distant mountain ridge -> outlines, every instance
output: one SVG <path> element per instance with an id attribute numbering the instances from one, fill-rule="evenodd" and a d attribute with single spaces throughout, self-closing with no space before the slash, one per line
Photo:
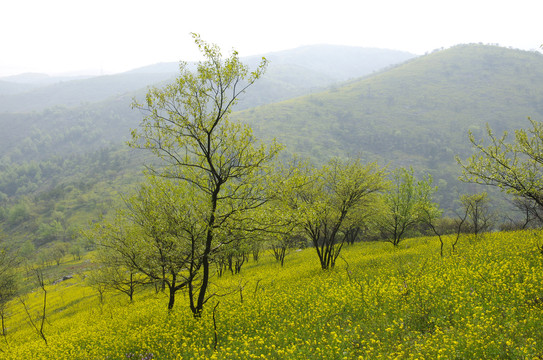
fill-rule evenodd
<path id="1" fill-rule="evenodd" d="M 400 164 L 412 162 L 432 167 L 434 163 L 451 160 L 455 154 L 467 152 L 458 145 L 466 145 L 466 133 L 468 129 L 480 133 L 488 121 L 499 132 L 523 125 L 527 116 L 543 116 L 543 56 L 537 53 L 480 45 L 462 45 L 428 54 L 347 82 L 335 82 L 329 85 L 332 78 L 302 65 L 291 65 L 288 60 L 274 60 L 275 54 L 268 55 L 276 66 L 268 68 L 268 73 L 252 87 L 237 109 L 246 109 L 235 116 L 253 125 L 257 134 L 265 138 L 276 136 L 293 151 L 318 158 L 363 152 L 369 156 Z M 108 141 L 120 140 L 128 137 L 128 129 L 137 125 L 139 114 L 129 109 L 132 96 L 143 96 L 145 92 L 145 81 L 169 79 L 168 71 L 160 73 L 152 67 L 141 68 L 142 74 L 134 78 L 125 73 L 117 76 L 100 77 L 58 85 L 58 90 L 77 93 L 83 83 L 97 85 L 86 89 L 85 105 L 67 110 L 57 109 L 43 113 L 8 115 L 6 109 L 0 107 L 0 124 L 5 123 L 0 138 L 0 151 L 7 156 L 15 149 L 1 144 L 19 144 L 32 133 L 24 124 L 39 129 L 68 128 L 79 124 L 80 118 L 86 128 L 97 125 L 93 132 L 106 132 Z M 53 86 L 41 89 L 44 100 L 55 99 L 57 87 Z M 287 52 L 287 58 L 315 49 L 301 49 Z M 112 94 L 139 86 L 140 90 L 117 95 Z M 312 65 L 314 69 L 322 66 L 323 56 Z M 106 94 L 95 91 L 106 86 L 110 88 Z M 341 52 L 335 49 L 332 58 L 342 57 Z M 27 94 L 21 97 L 27 102 L 33 99 Z M 163 69 L 173 65 L 157 64 Z M 10 97 L 0 96 L 0 103 Z"/>
<path id="2" fill-rule="evenodd" d="M 291 131 L 277 130 L 277 133 L 285 134 L 285 141 L 289 142 L 290 135 L 302 134 L 305 122 L 311 125 L 326 124 L 328 128 L 338 127 L 334 133 L 362 137 L 351 146 L 342 146 L 350 152 L 364 150 L 362 145 L 371 143 L 368 137 L 377 137 L 381 134 L 390 135 L 396 145 L 391 145 L 391 149 L 398 149 L 405 140 L 400 141 L 399 131 L 410 133 L 419 131 L 436 141 L 433 129 L 447 123 L 449 127 L 438 132 L 448 138 L 452 136 L 458 139 L 466 135 L 464 131 L 480 129 L 487 122 L 496 127 L 497 132 L 509 129 L 524 121 L 527 116 L 543 117 L 543 54 L 508 49 L 495 46 L 473 45 L 462 45 L 416 58 L 375 74 L 338 85 L 325 91 L 290 100 L 240 112 L 237 117 L 261 129 L 263 133 L 272 135 L 279 126 L 288 126 Z M 328 132 L 321 132 L 319 136 L 319 142 L 335 138 Z"/>
<path id="3" fill-rule="evenodd" d="M 259 87 L 266 93 L 266 86 L 270 87 L 268 95 L 245 98 L 244 106 L 249 107 L 282 100 L 307 93 L 312 89 L 321 88 L 346 79 L 367 75 L 372 72 L 403 61 L 416 55 L 398 51 L 382 49 L 372 49 L 337 46 L 309 46 L 301 48 L 266 54 L 270 61 L 268 72 Z M 24 74 L 0 79 L 0 112 L 24 112 L 40 110 L 54 106 L 77 106 L 83 103 L 104 101 L 110 97 L 133 93 L 150 86 L 172 79 L 178 74 L 179 66 L 177 62 L 150 65 L 119 74 L 82 78 L 78 77 L 74 78 L 52 77 L 42 74 Z M 262 56 L 253 56 L 241 60 L 254 66 Z M 25 84 L 29 86 L 14 86 L 14 84 Z M 283 92 L 276 87 L 283 87 Z"/>
<path id="4" fill-rule="evenodd" d="M 314 45 L 312 46 L 305 46 L 284 51 L 271 53 L 264 55 L 273 65 L 282 64 L 295 64 L 313 71 L 317 72 L 334 79 L 336 81 L 342 81 L 362 77 L 392 65 L 398 64 L 417 56 L 407 52 L 386 49 L 374 48 L 365 48 L 349 46 L 331 45 Z M 249 63 L 258 61 L 260 57 L 255 56 L 246 58 Z"/>
<path id="5" fill-rule="evenodd" d="M 135 91 L 171 78 L 171 74 L 141 74 L 134 76 L 127 74 L 118 74 L 93 77 L 87 79 L 63 81 L 43 86 L 35 86 L 26 91 L 14 94 L 13 93 L 0 96 L 0 113 L 5 112 L 11 112 L 24 113 L 34 111 L 40 111 L 52 107 L 58 106 L 73 107 L 88 103 L 97 103 L 105 100 L 111 97 L 130 93 Z"/>
<path id="6" fill-rule="evenodd" d="M 62 82 L 69 81 L 87 79 L 94 76 L 51 76 L 40 73 L 23 73 L 16 75 L 8 76 L 0 78 L 0 95 L 6 95 L 23 93 L 39 87 L 44 87 Z"/>
<path id="7" fill-rule="evenodd" d="M 89 75 L 85 76 L 81 75 L 77 76 L 51 76 L 46 74 L 38 73 L 21 73 L 23 74 L 14 75 L 0 78 L 0 80 L 16 83 L 28 84 L 32 84 L 36 86 L 47 85 L 64 81 L 78 80 L 83 79 L 94 77 L 95 76 Z"/>
<path id="8" fill-rule="evenodd" d="M 271 68 L 281 65 L 296 66 L 314 72 L 319 73 L 336 81 L 342 81 L 367 75 L 391 65 L 398 64 L 417 56 L 407 52 L 387 49 L 334 45 L 311 45 L 280 51 L 257 55 L 242 57 L 242 61 L 252 67 L 256 66 L 264 56 L 269 62 Z M 164 62 L 131 70 L 126 73 L 177 73 L 179 66 L 178 62 Z"/>

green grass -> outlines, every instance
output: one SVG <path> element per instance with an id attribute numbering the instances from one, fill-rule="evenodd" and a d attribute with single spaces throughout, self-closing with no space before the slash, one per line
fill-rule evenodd
<path id="1" fill-rule="evenodd" d="M 362 243 L 345 249 L 334 270 L 321 271 L 313 249 L 290 252 L 282 269 L 268 253 L 257 263 L 249 262 L 239 275 L 228 275 L 214 279 L 212 291 L 219 294 L 208 302 L 202 319 L 193 319 L 183 294 L 179 294 L 175 309 L 169 314 L 166 309 L 167 297 L 150 289 L 136 295 L 134 303 L 128 304 L 126 296 L 107 293 L 105 304 L 99 304 L 97 295 L 80 276 L 54 286 L 48 285 L 48 319 L 44 331 L 48 341 L 48 347 L 29 326 L 19 303 L 15 302 L 10 307 L 11 317 L 7 318 L 8 334 L 2 348 L 5 359 L 257 359 L 387 359 L 444 358 L 532 359 L 543 356 L 543 257 L 536 250 L 537 237 L 532 232 L 491 233 L 481 240 L 462 238 L 456 254 L 450 254 L 450 239 L 447 239 L 445 258 L 439 257 L 439 242 L 434 238 L 407 239 L 397 250 L 387 243 Z M 35 291 L 26 297 L 32 315 L 41 307 L 41 292 Z M 213 316 L 214 306 L 217 340 L 215 351 Z"/>

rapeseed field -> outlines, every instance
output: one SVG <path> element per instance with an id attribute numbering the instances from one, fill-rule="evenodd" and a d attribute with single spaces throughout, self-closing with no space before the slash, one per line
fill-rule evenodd
<path id="1" fill-rule="evenodd" d="M 345 248 L 334 269 L 322 272 L 315 251 L 310 248 L 289 253 L 282 268 L 269 254 L 244 266 L 240 274 L 214 277 L 212 292 L 218 295 L 209 299 L 201 319 L 194 319 L 188 308 L 186 297 L 180 293 L 173 311 L 167 312 L 167 296 L 150 288 L 136 294 L 134 302 L 129 303 L 126 296 L 106 292 L 104 303 L 100 303 L 96 292 L 86 284 L 83 274 L 55 285 L 47 284 L 47 320 L 44 326 L 47 345 L 31 325 L 20 300 L 9 305 L 9 316 L 6 320 L 7 333 L 0 346 L 2 359 L 378 359 L 543 359 L 543 256 L 537 249 L 540 233 L 532 231 L 489 233 L 479 239 L 462 237 L 455 253 L 451 253 L 451 239 L 447 239 L 445 257 L 439 256 L 439 241 L 435 238 L 417 238 L 405 240 L 397 249 L 388 243 L 361 243 Z M 30 315 L 38 315 L 44 295 L 38 289 L 24 298 Z"/>

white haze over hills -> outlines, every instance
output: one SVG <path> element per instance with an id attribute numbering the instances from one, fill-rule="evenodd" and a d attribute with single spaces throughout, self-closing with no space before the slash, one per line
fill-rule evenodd
<path id="1" fill-rule="evenodd" d="M 390 66 L 401 63 L 416 56 L 410 53 L 390 50 L 342 46 L 322 45 L 320 46 L 308 46 L 264 55 L 270 61 L 264 78 L 255 86 L 267 88 L 267 99 L 248 99 L 246 106 L 260 104 L 267 101 L 279 101 L 291 97 L 299 96 L 346 80 L 362 77 Z M 180 65 L 176 62 L 166 62 L 146 66 L 118 74 L 90 77 L 54 77 L 43 74 L 29 73 L 0 78 L 0 112 L 21 112 L 34 111 L 57 105 L 73 106 L 86 102 L 95 102 L 104 100 L 112 96 L 124 95 L 144 89 L 148 86 L 172 80 L 178 73 Z M 260 62 L 261 56 L 241 58 L 253 69 Z"/>
<path id="2" fill-rule="evenodd" d="M 526 50 L 538 49 L 543 40 L 540 28 L 540 14 L 533 0 L 518 0 L 514 2 L 483 0 L 411 0 L 354 1 L 350 0 L 279 0 L 257 4 L 249 0 L 208 0 L 196 1 L 158 0 L 151 2 L 143 0 L 97 0 L 90 2 L 67 0 L 18 0 L 3 2 L 0 6 L 0 53 L 0 78 L 21 73 L 42 73 L 54 75 L 95 75 L 117 73 L 156 63 L 199 60 L 199 53 L 189 33 L 196 32 L 206 41 L 218 44 L 225 53 L 234 48 L 244 57 L 317 44 L 331 44 L 370 48 L 394 49 L 420 55 L 438 48 L 445 48 L 464 43 L 496 44 Z"/>

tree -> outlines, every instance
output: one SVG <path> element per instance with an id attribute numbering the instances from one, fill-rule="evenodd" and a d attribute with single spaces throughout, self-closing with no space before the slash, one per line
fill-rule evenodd
<path id="1" fill-rule="evenodd" d="M 245 262 L 249 259 L 249 253 L 253 247 L 254 239 L 253 239 L 242 231 L 230 231 L 222 236 L 227 236 L 224 240 L 220 241 L 223 245 L 214 252 L 213 261 L 217 263 L 219 276 L 222 276 L 223 272 L 228 269 L 233 274 L 237 274 L 241 272 L 241 268 Z"/>
<path id="2" fill-rule="evenodd" d="M 36 242 L 41 245 L 52 242 L 57 242 L 61 241 L 64 237 L 65 230 L 62 224 L 58 220 L 54 220 L 48 224 L 44 223 L 40 224 L 36 235 Z"/>
<path id="3" fill-rule="evenodd" d="M 42 308 L 38 313 L 38 317 L 34 318 L 31 314 L 25 300 L 23 296 L 19 296 L 19 300 L 22 304 L 31 326 L 32 326 L 40 338 L 42 338 L 46 345 L 48 344 L 47 339 L 44 333 L 44 328 L 46 321 L 47 297 L 47 291 L 45 285 L 45 279 L 44 274 L 42 269 L 38 267 L 34 267 L 28 270 L 29 275 L 36 277 L 37 284 L 41 289 L 43 293 Z"/>
<path id="4" fill-rule="evenodd" d="M 103 261 L 99 267 L 92 270 L 87 278 L 89 285 L 97 291 L 99 295 L 99 299 L 101 304 L 103 303 L 103 296 L 106 290 L 115 290 L 128 296 L 131 303 L 135 293 L 138 288 L 148 283 L 140 274 L 136 273 L 131 269 L 119 266 L 115 266 L 104 261 Z"/>
<path id="5" fill-rule="evenodd" d="M 421 223 L 429 227 L 438 238 L 440 242 L 440 256 L 443 257 L 443 253 L 444 243 L 442 237 L 444 230 L 443 221 L 438 222 L 439 219 L 442 219 L 442 212 L 437 203 L 432 202 L 432 195 L 437 191 L 437 187 L 432 187 L 432 179 L 429 175 L 426 181 L 419 182 L 421 198 L 420 205 Z"/>
<path id="6" fill-rule="evenodd" d="M 195 240 L 201 252 L 190 265 L 200 273 L 198 284 L 194 283 L 196 276 L 187 279 L 190 307 L 195 317 L 199 317 L 207 300 L 210 275 L 210 264 L 214 253 L 228 237 L 217 235 L 228 233 L 228 228 L 245 229 L 255 226 L 250 213 L 267 201 L 264 180 L 273 160 L 280 149 L 279 145 L 272 143 L 269 147 L 256 141 L 249 126 L 240 123 L 228 121 L 228 117 L 239 98 L 264 72 L 267 63 L 264 58 L 257 69 L 251 73 L 240 61 L 236 51 L 228 59 L 223 59 L 218 47 L 202 41 L 198 35 L 193 34 L 193 38 L 206 60 L 198 64 L 196 72 L 192 73 L 183 62 L 180 66 L 180 76 L 171 84 L 161 89 L 156 88 L 149 90 L 144 103 L 134 102 L 133 107 L 142 111 L 144 116 L 139 129 L 133 130 L 130 146 L 149 150 L 161 160 L 160 166 L 148 166 L 150 173 L 170 180 L 177 186 L 184 186 L 201 199 L 197 206 L 202 217 L 197 223 L 205 228 L 205 235 Z"/>
<path id="7" fill-rule="evenodd" d="M 379 236 L 379 229 L 375 225 L 379 218 L 382 212 L 382 205 L 381 196 L 379 196 L 373 206 L 359 209 L 353 219 L 344 233 L 344 235 L 348 244 L 353 245 L 356 241 L 367 240 Z"/>
<path id="8" fill-rule="evenodd" d="M 384 212 L 378 221 L 380 228 L 394 246 L 398 246 L 400 242 L 406 234 L 406 232 L 425 220 L 426 222 L 435 216 L 435 212 L 434 207 L 431 202 L 431 194 L 436 190 L 431 186 L 432 180 L 429 176 L 422 180 L 418 181 L 414 178 L 413 168 L 407 170 L 403 168 L 399 168 L 392 173 L 392 184 L 390 188 L 384 195 Z"/>
<path id="9" fill-rule="evenodd" d="M 104 273 L 102 267 L 97 269 L 93 269 L 88 275 L 86 279 L 88 285 L 92 288 L 97 291 L 99 298 L 99 303 L 103 305 L 104 299 L 104 295 L 107 288 L 107 284 L 110 279 L 105 277 L 110 275 Z"/>
<path id="10" fill-rule="evenodd" d="M 276 261 L 280 262 L 282 268 L 284 265 L 284 261 L 288 250 L 295 248 L 301 244 L 305 239 L 301 239 L 299 234 L 282 234 L 271 239 L 270 244 L 272 251 Z"/>
<path id="11" fill-rule="evenodd" d="M 299 223 L 300 229 L 311 241 L 316 251 L 323 270 L 333 268 L 343 246 L 347 239 L 346 234 L 352 223 L 356 221 L 356 217 L 359 211 L 374 204 L 379 191 L 383 190 L 385 186 L 384 177 L 384 170 L 378 167 L 377 163 L 364 164 L 358 159 L 352 159 L 345 161 L 333 159 L 319 170 L 307 164 L 293 164 L 297 169 L 290 178 L 291 183 L 287 187 L 283 196 L 283 201 L 288 206 Z"/>
<path id="12" fill-rule="evenodd" d="M 197 274 L 201 266 L 202 243 L 207 229 L 200 219 L 205 215 L 199 209 L 201 202 L 196 193 L 190 191 L 184 186 L 175 186 L 170 182 L 160 178 L 149 177 L 147 182 L 141 185 L 136 193 L 125 199 L 125 208 L 117 210 L 117 215 L 113 221 L 99 223 L 86 237 L 95 239 L 100 250 L 100 258 L 105 267 L 118 267 L 125 268 L 132 273 L 142 273 L 152 282 L 159 283 L 163 291 L 167 287 L 169 292 L 168 303 L 169 311 L 173 308 L 177 292 L 195 282 Z"/>
<path id="13" fill-rule="evenodd" d="M 18 254 L 21 258 L 27 260 L 31 260 L 35 257 L 36 253 L 36 248 L 32 240 L 28 239 L 21 245 L 19 249 Z"/>
<path id="14" fill-rule="evenodd" d="M 516 210 L 522 214 L 523 219 L 515 221 L 511 219 L 512 224 L 510 227 L 517 229 L 524 229 L 532 227 L 540 227 L 543 222 L 543 208 L 537 205 L 532 199 L 515 196 L 511 201 L 512 205 L 516 208 Z"/>
<path id="15" fill-rule="evenodd" d="M 462 181 L 495 186 L 508 193 L 533 201 L 539 208 L 543 207 L 543 183 L 541 179 L 543 172 L 543 123 L 529 119 L 532 126 L 529 130 L 520 129 L 515 131 L 513 142 L 508 142 L 508 133 L 504 132 L 500 138 L 496 137 L 488 125 L 486 129 L 488 143 L 483 139 L 477 141 L 470 131 L 469 139 L 476 152 L 464 162 L 457 157 L 457 162 L 463 167 Z"/>
<path id="16" fill-rule="evenodd" d="M 51 256 L 54 260 L 56 263 L 58 267 L 66 254 L 68 250 L 70 245 L 68 243 L 60 242 L 53 242 L 49 248 L 49 249 Z"/>
<path id="17" fill-rule="evenodd" d="M 464 211 L 462 215 L 458 214 L 457 213 L 457 218 L 455 219 L 456 231 L 456 236 L 454 241 L 452 245 L 452 253 L 456 252 L 456 246 L 460 237 L 460 235 L 464 229 L 464 225 L 468 217 L 468 209 L 464 207 L 463 209 Z"/>
<path id="18" fill-rule="evenodd" d="M 470 195 L 461 195 L 460 200 L 469 221 L 469 231 L 477 237 L 483 232 L 489 231 L 492 224 L 492 213 L 489 206 L 490 201 L 486 192 Z"/>
<path id="19" fill-rule="evenodd" d="M 77 239 L 70 244 L 69 249 L 69 254 L 73 256 L 73 260 L 81 260 L 81 257 L 83 252 L 84 244 L 83 244 L 81 239 Z"/>
<path id="20" fill-rule="evenodd" d="M 7 224 L 12 227 L 14 227 L 20 224 L 24 221 L 30 219 L 30 214 L 29 210 L 28 199 L 23 199 L 9 209 L 7 216 Z"/>
<path id="21" fill-rule="evenodd" d="M 17 294 L 18 286 L 15 272 L 15 268 L 17 265 L 17 259 L 12 252 L 5 247 L 3 245 L 0 251 L 0 310 L 1 334 L 6 340 L 6 322 L 8 306 L 10 302 Z"/>

